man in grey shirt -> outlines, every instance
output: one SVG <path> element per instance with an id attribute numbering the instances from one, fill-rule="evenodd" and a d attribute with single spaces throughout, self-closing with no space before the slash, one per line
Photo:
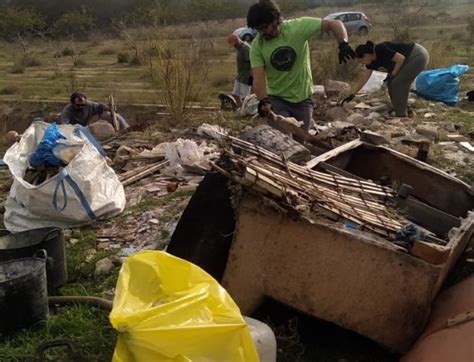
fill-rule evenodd
<path id="1" fill-rule="evenodd" d="M 61 117 L 61 124 L 79 124 L 85 127 L 91 123 L 99 119 L 103 119 L 111 122 L 111 116 L 106 105 L 105 104 L 89 101 L 85 95 L 79 92 L 74 92 L 70 98 L 70 103 L 63 109 Z M 122 115 L 116 114 L 119 123 L 121 128 L 125 129 L 129 127 L 127 122 Z"/>

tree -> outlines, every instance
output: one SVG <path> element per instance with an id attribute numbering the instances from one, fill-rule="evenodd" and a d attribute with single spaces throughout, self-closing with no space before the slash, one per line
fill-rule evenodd
<path id="1" fill-rule="evenodd" d="M 28 52 L 29 43 L 33 37 L 38 36 L 46 29 L 46 23 L 44 17 L 37 13 L 29 9 L 22 9 L 14 7 L 8 7 L 0 12 L 0 35 L 8 41 L 13 41 L 20 44 L 25 54 Z"/>
<path id="2" fill-rule="evenodd" d="M 73 10 L 64 14 L 55 22 L 53 26 L 55 33 L 62 35 L 66 35 L 72 38 L 77 37 L 87 37 L 88 33 L 94 28 L 95 24 L 95 20 L 93 15 L 88 11 L 84 8 L 77 10 Z"/>
<path id="3" fill-rule="evenodd" d="M 427 0 L 384 0 L 382 4 L 384 11 L 388 16 L 389 24 L 393 32 L 393 39 L 399 41 L 408 41 L 410 37 L 409 30 L 410 26 L 415 25 L 414 23 L 421 18 L 420 15 L 427 5 L 429 1 Z"/>

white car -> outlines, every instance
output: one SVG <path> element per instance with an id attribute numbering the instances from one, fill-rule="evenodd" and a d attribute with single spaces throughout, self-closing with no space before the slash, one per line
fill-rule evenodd
<path id="1" fill-rule="evenodd" d="M 243 27 L 236 29 L 233 33 L 238 35 L 242 40 L 248 42 L 246 43 L 251 43 L 257 34 L 257 31 L 254 29 L 247 27 Z"/>
<path id="2" fill-rule="evenodd" d="M 347 11 L 349 12 L 341 12 L 330 14 L 323 19 L 336 20 L 341 20 L 346 28 L 347 32 L 352 33 L 358 33 L 361 35 L 367 35 L 372 26 L 367 16 L 362 12 L 353 12 Z"/>

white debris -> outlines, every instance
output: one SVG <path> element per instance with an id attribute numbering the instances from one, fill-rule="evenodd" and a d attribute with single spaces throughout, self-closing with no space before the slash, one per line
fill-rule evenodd
<path id="1" fill-rule="evenodd" d="M 468 142 L 460 142 L 459 145 L 464 149 L 470 152 L 470 153 L 474 153 L 474 146 L 473 146 Z"/>
<path id="2" fill-rule="evenodd" d="M 202 125 L 198 127 L 197 132 L 198 135 L 203 137 L 207 137 L 218 140 L 223 138 L 223 136 L 228 134 L 228 132 L 223 128 L 217 125 L 212 125 L 205 123 L 202 124 Z"/>

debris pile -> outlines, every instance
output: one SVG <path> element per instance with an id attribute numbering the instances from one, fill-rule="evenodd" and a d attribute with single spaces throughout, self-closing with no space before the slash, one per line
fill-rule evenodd
<path id="1" fill-rule="evenodd" d="M 342 106 L 336 101 L 341 98 L 347 87 L 340 85 L 336 87 L 331 81 L 325 90 L 325 86 L 317 86 L 317 90 L 314 115 L 315 122 L 314 129 L 309 132 L 314 134 L 331 148 L 336 147 L 357 137 L 365 131 L 375 132 L 383 138 L 384 142 L 392 148 L 415 158 L 421 141 L 427 141 L 429 149 L 431 145 L 430 158 L 435 161 L 436 165 L 443 167 L 454 160 L 456 167 L 448 167 L 447 171 L 457 177 L 456 170 L 469 175 L 469 168 L 474 160 L 474 134 L 471 129 L 474 121 L 474 115 L 461 109 L 449 107 L 442 103 L 426 101 L 412 94 L 409 100 L 409 118 L 396 117 L 387 98 L 383 91 L 372 93 L 358 94 L 357 99 Z M 452 120 L 446 122 L 447 112 L 456 114 L 455 118 L 461 121 L 453 123 L 453 116 L 448 117 Z"/>

